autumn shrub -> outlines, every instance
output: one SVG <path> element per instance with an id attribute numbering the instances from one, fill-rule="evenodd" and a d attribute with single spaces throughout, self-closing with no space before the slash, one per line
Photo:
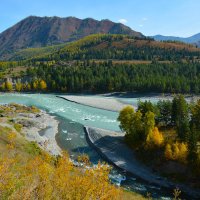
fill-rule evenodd
<path id="1" fill-rule="evenodd" d="M 157 127 L 156 127 L 152 130 L 151 130 L 147 136 L 146 143 L 147 147 L 159 147 L 163 144 L 164 140 L 164 138 L 161 132 L 160 133 Z"/>
<path id="2" fill-rule="evenodd" d="M 179 161 L 183 163 L 186 163 L 187 161 L 188 151 L 188 147 L 186 143 L 180 142 L 182 143 L 176 142 L 175 143 L 171 145 L 169 144 L 166 145 L 165 150 L 165 158 L 168 160 L 175 160 Z"/>
<path id="3" fill-rule="evenodd" d="M 91 164 L 90 161 L 89 156 L 86 154 L 81 154 L 83 155 L 79 155 L 77 159 L 79 161 L 77 162 L 84 163 L 86 165 L 90 165 Z"/>
<path id="4" fill-rule="evenodd" d="M 23 196 L 23 199 L 49 199 L 47 200 L 56 199 L 75 199 L 79 200 L 86 199 L 84 200 L 97 199 L 107 200 L 116 199 L 121 199 L 121 190 L 117 188 L 110 183 L 108 175 L 109 173 L 109 168 L 106 166 L 100 163 L 95 167 L 87 169 L 83 168 L 74 167 L 67 154 L 63 152 L 63 156 L 57 159 L 55 163 L 55 158 L 53 158 L 47 154 L 46 156 L 36 156 L 30 159 L 22 165 L 21 162 L 22 158 L 14 157 L 6 157 L 0 156 L 0 199 L 21 199 Z"/>
<path id="5" fill-rule="evenodd" d="M 165 153 L 164 151 L 165 157 L 167 160 L 172 160 L 173 158 L 173 153 L 172 148 L 170 144 L 167 144 L 165 147 Z"/>

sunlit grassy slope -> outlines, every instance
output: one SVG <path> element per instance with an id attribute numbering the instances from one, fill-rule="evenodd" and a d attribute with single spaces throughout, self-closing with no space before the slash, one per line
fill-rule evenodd
<path id="1" fill-rule="evenodd" d="M 74 167 L 70 161 L 69 156 L 63 152 L 63 157 L 54 157 L 41 150 L 36 143 L 25 140 L 22 127 L 18 124 L 15 124 L 13 118 L 16 113 L 37 112 L 37 108 L 29 108 L 17 105 L 13 105 L 11 110 L 8 105 L 7 107 L 1 106 L 0 109 L 0 199 L 4 200 L 11 199 L 17 200 L 20 199 L 45 199 L 69 199 L 84 200 L 99 199 L 105 200 L 118 199 L 129 199 L 141 200 L 145 198 L 137 194 L 123 191 L 122 189 L 117 188 L 111 184 L 108 178 L 109 169 L 104 165 L 99 165 L 95 168 L 86 169 L 82 168 Z M 17 110 L 13 115 L 13 108 Z"/>

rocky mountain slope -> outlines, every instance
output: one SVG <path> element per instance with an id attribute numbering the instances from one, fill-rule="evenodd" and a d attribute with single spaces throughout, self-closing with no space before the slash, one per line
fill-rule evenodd
<path id="1" fill-rule="evenodd" d="M 9 54 L 21 49 L 36 47 L 42 47 L 50 45 L 61 44 L 67 42 L 73 41 L 84 37 L 91 34 L 100 33 L 123 34 L 139 37 L 143 37 L 143 35 L 122 24 L 113 22 L 109 20 L 103 20 L 99 21 L 91 18 L 84 19 L 80 19 L 73 17 L 62 18 L 56 17 L 41 17 L 31 16 L 26 18 L 10 28 L 6 30 L 0 34 L 0 58 L 6 59 L 9 55 Z"/>

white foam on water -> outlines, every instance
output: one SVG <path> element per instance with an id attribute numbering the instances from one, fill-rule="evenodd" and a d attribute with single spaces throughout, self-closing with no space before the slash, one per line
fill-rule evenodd
<path id="1" fill-rule="evenodd" d="M 73 139 L 71 138 L 66 138 L 65 140 L 67 141 L 71 141 Z"/>
<path id="2" fill-rule="evenodd" d="M 117 185 L 118 186 L 120 186 L 122 181 L 125 181 L 126 180 L 126 176 L 119 174 L 114 174 L 116 175 L 110 174 L 109 177 L 113 183 Z"/>
<path id="3" fill-rule="evenodd" d="M 69 132 L 68 135 L 71 136 L 78 136 L 79 134 L 75 132 Z"/>
<path id="4" fill-rule="evenodd" d="M 138 184 L 134 186 L 134 189 L 140 191 L 147 191 L 146 187 L 143 185 Z"/>
<path id="5" fill-rule="evenodd" d="M 69 131 L 66 130 L 62 130 L 63 133 L 67 133 Z"/>
<path id="6" fill-rule="evenodd" d="M 65 112 L 65 109 L 61 107 L 61 108 L 56 109 L 55 111 L 58 112 Z"/>
<path id="7" fill-rule="evenodd" d="M 169 197 L 161 197 L 162 200 L 171 200 L 171 198 Z"/>
<path id="8" fill-rule="evenodd" d="M 102 122 L 111 123 L 116 123 L 118 121 L 109 119 L 105 119 L 101 121 L 104 121 Z"/>
<path id="9" fill-rule="evenodd" d="M 162 188 L 155 186 L 151 185 L 153 186 L 149 186 L 149 188 L 159 190 Z"/>
<path id="10" fill-rule="evenodd" d="M 79 113 L 81 112 L 81 110 L 74 108 L 76 109 L 72 109 L 74 112 Z"/>

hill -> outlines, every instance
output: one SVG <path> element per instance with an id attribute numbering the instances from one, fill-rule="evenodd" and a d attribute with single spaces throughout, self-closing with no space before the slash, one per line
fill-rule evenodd
<path id="1" fill-rule="evenodd" d="M 80 19 L 73 17 L 62 18 L 56 17 L 41 17 L 31 16 L 26 18 L 10 28 L 6 30 L 0 34 L 0 59 L 7 59 L 9 56 L 9 54 L 21 49 L 36 47 L 42 47 L 50 45 L 61 44 L 67 42 L 76 40 L 88 35 L 98 33 L 124 34 L 127 34 L 132 36 L 143 37 L 143 35 L 120 23 L 115 23 L 109 20 L 103 20 L 99 21 L 91 18 L 84 19 Z"/>
<path id="2" fill-rule="evenodd" d="M 62 48 L 67 44 L 65 42 L 64 44 L 54 45 L 45 47 L 31 48 L 23 49 L 18 51 L 14 53 L 9 55 L 9 60 L 24 60 L 31 59 L 38 56 L 43 55 L 43 56 L 51 54 L 57 51 Z"/>
<path id="3" fill-rule="evenodd" d="M 196 41 L 196 44 L 199 48 L 200 46 L 200 39 L 197 43 Z"/>
<path id="4" fill-rule="evenodd" d="M 94 34 L 69 44 L 57 51 L 52 54 L 38 57 L 37 59 L 42 60 L 73 60 L 96 59 L 106 59 L 129 60 L 165 60 L 175 60 L 186 59 L 190 57 L 197 58 L 200 54 L 200 49 L 196 48 L 195 46 L 178 42 L 161 42 L 155 41 L 150 38 L 138 38 L 131 36 L 126 35 L 102 34 Z"/>
<path id="5" fill-rule="evenodd" d="M 172 41 L 178 41 L 192 44 L 196 44 L 199 48 L 200 46 L 200 33 L 196 34 L 192 36 L 183 38 L 183 37 L 168 36 L 158 35 L 153 36 L 151 37 L 158 41 L 167 41 L 171 40 Z"/>

